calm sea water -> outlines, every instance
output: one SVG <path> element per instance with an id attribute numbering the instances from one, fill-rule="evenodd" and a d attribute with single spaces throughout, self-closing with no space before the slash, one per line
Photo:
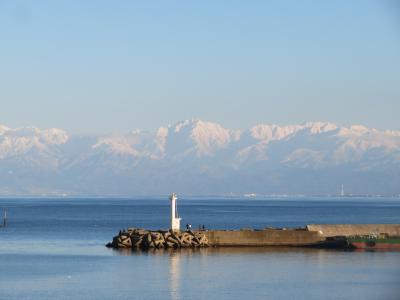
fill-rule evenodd
<path id="1" fill-rule="evenodd" d="M 157 229 L 168 227 L 169 200 L 161 199 L 0 199 L 0 208 L 7 208 L 9 220 L 8 227 L 0 230 L 0 299 L 224 299 L 400 299 L 400 252 L 356 252 L 304 249 L 270 248 L 232 248 L 139 252 L 110 250 L 103 246 L 121 229 L 132 226 Z M 179 199 L 179 208 L 184 224 L 191 223 L 194 227 L 203 223 L 207 228 L 278 227 L 296 227 L 308 224 L 337 223 L 400 223 L 400 199 L 313 198 L 252 200 L 248 199 Z"/>

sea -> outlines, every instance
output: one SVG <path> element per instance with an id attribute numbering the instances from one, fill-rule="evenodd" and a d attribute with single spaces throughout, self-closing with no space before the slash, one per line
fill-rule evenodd
<path id="1" fill-rule="evenodd" d="M 0 216 L 3 209 L 7 210 L 8 222 L 6 228 L 0 228 L 0 299 L 10 300 L 35 299 L 200 299 L 365 299 L 400 300 L 400 252 L 390 251 L 354 251 L 290 248 L 215 248 L 143 251 L 120 251 L 106 248 L 105 244 L 122 229 L 129 227 L 152 229 L 169 228 L 169 202 L 167 198 L 54 198 L 24 198 L 14 199 L 1 198 L 0 203 Z M 400 198 L 308 197 L 227 198 L 219 197 L 183 197 L 178 200 L 179 210 L 183 226 L 188 223 L 194 228 L 203 225 L 208 229 L 229 229 L 279 227 L 302 227 L 309 224 L 344 223 L 400 223 Z"/>

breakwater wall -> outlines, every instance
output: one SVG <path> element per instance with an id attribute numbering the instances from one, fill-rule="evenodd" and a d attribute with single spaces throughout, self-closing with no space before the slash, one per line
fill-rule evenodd
<path id="1" fill-rule="evenodd" d="M 113 248 L 135 248 L 140 249 L 163 248 L 214 247 L 251 247 L 274 246 L 304 247 L 313 246 L 319 246 L 323 244 L 332 237 L 380 234 L 382 233 L 391 236 L 400 236 L 400 224 L 328 224 L 324 225 L 308 225 L 304 228 L 288 229 L 267 228 L 260 230 L 247 229 L 237 230 L 176 231 L 170 230 L 147 230 L 135 228 L 130 228 L 120 231 L 107 246 Z"/>
<path id="2" fill-rule="evenodd" d="M 209 246 L 301 246 L 310 245 L 319 242 L 323 239 L 319 233 L 315 231 L 310 231 L 303 229 L 265 229 L 261 230 L 213 230 L 205 232 Z"/>
<path id="3" fill-rule="evenodd" d="M 307 225 L 307 230 L 319 232 L 323 237 L 346 236 L 364 235 L 377 234 L 384 233 L 390 236 L 400 236 L 400 224 L 329 224 L 319 225 L 316 224 L 312 225 Z"/>
<path id="4" fill-rule="evenodd" d="M 139 249 L 164 248 L 209 247 L 207 246 L 215 247 L 228 246 L 232 247 L 243 246 L 305 246 L 317 243 L 324 239 L 319 232 L 309 231 L 305 228 L 301 229 L 273 229 L 253 230 L 249 229 L 237 230 L 218 230 L 196 231 L 183 231 L 161 230 L 155 231 L 133 228 L 129 228 L 126 230 L 120 231 L 118 235 L 113 238 L 112 242 L 107 244 L 107 247 L 116 248 L 135 248 Z"/>

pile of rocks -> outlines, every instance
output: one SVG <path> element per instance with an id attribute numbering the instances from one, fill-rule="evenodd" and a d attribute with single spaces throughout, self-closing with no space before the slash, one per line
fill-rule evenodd
<path id="1" fill-rule="evenodd" d="M 128 228 L 127 231 L 120 231 L 118 235 L 114 237 L 112 242 L 107 244 L 106 247 L 117 248 L 136 248 L 140 249 L 161 248 L 174 248 L 197 247 L 204 247 L 208 246 L 208 240 L 203 231 L 171 231 L 173 230 L 165 231 L 161 230 L 155 231 L 133 228 Z"/>

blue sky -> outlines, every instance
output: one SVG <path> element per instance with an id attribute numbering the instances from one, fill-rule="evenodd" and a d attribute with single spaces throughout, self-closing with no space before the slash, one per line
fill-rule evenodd
<path id="1" fill-rule="evenodd" d="M 230 128 L 242 128 L 262 122 L 283 124 L 317 120 L 327 120 L 346 125 L 356 123 L 379 128 L 400 129 L 400 6 L 394 1 L 50 1 L 0 1 L 0 123 L 14 127 L 28 125 L 43 127 L 60 127 L 76 133 L 125 132 L 135 128 L 152 129 L 187 118 L 198 118 L 218 122 Z"/>

